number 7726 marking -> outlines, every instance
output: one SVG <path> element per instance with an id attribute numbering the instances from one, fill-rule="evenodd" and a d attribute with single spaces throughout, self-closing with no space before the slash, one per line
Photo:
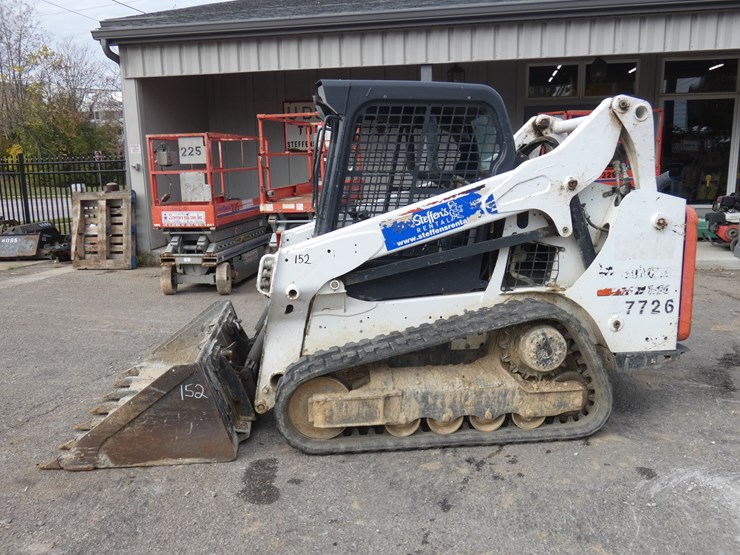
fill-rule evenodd
<path id="1" fill-rule="evenodd" d="M 626 315 L 639 314 L 650 314 L 654 315 L 664 313 L 669 314 L 673 312 L 675 308 L 675 302 L 672 298 L 662 302 L 658 299 L 652 299 L 654 300 L 625 301 L 627 308 Z"/>

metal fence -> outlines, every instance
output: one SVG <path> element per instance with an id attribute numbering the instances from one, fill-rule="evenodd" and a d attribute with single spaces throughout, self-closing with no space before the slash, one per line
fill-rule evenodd
<path id="1" fill-rule="evenodd" d="M 107 183 L 116 182 L 122 190 L 126 183 L 126 169 L 124 157 L 97 156 L 93 158 L 46 158 L 42 159 L 26 158 L 21 154 L 14 158 L 0 158 L 0 220 L 14 220 L 20 223 L 51 221 L 62 234 L 69 234 L 71 229 L 71 196 L 73 191 L 102 191 Z"/>

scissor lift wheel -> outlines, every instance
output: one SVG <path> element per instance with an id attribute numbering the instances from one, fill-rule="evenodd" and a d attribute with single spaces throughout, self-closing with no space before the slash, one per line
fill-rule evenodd
<path id="1" fill-rule="evenodd" d="M 223 262 L 216 267 L 216 286 L 217 290 L 220 295 L 229 295 L 232 290 L 232 270 L 229 262 Z"/>
<path id="2" fill-rule="evenodd" d="M 160 282 L 161 290 L 166 295 L 174 295 L 177 291 L 177 287 L 176 268 L 173 266 L 161 266 Z"/>

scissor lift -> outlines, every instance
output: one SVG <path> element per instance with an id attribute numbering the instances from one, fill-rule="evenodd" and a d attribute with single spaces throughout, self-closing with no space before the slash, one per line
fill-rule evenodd
<path id="1" fill-rule="evenodd" d="M 257 192 L 260 178 L 257 165 L 247 163 L 258 158 L 258 137 L 216 133 L 149 134 L 147 138 L 152 204 L 153 227 L 162 229 L 169 239 L 168 245 L 160 257 L 162 271 L 160 281 L 162 292 L 168 295 L 176 294 L 178 284 L 195 283 L 215 284 L 219 294 L 230 294 L 233 283 L 242 281 L 257 271 L 260 258 L 267 250 L 270 236 L 265 217 L 261 213 Z"/>
<path id="2" fill-rule="evenodd" d="M 301 113 L 261 114 L 257 115 L 260 150 L 260 211 L 267 216 L 272 231 L 271 246 L 277 247 L 281 233 L 286 229 L 311 221 L 315 212 L 314 199 L 318 193 L 324 160 L 323 153 L 325 149 L 321 147 L 322 154 L 317 157 L 315 151 L 315 139 L 320 133 L 318 114 L 314 111 Z M 282 132 L 282 140 L 275 141 L 275 137 L 279 137 Z M 268 135 L 273 137 L 272 148 Z M 277 141 L 279 148 L 273 147 Z M 317 179 L 312 178 L 316 173 Z"/>

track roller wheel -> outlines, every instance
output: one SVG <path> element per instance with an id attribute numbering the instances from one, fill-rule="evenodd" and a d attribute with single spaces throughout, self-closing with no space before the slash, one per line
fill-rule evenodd
<path id="1" fill-rule="evenodd" d="M 461 427 L 464 417 L 461 416 L 448 422 L 444 422 L 431 418 L 427 418 L 427 423 L 430 429 L 434 432 L 441 435 L 448 435 L 453 433 Z"/>
<path id="2" fill-rule="evenodd" d="M 473 428 L 482 432 L 491 432 L 496 430 L 501 427 L 505 420 L 506 415 L 503 414 L 495 418 L 481 418 L 474 416 L 468 417 Z"/>
<path id="3" fill-rule="evenodd" d="M 521 416 L 517 413 L 512 413 L 512 420 L 517 427 L 528 430 L 537 428 L 544 423 L 546 417 L 533 417 L 529 418 Z"/>
<path id="4" fill-rule="evenodd" d="M 160 285 L 163 294 L 168 295 L 174 295 L 177 291 L 177 285 L 176 266 L 161 266 Z"/>
<path id="5" fill-rule="evenodd" d="M 216 267 L 216 286 L 217 290 L 220 295 L 229 295 L 232 291 L 232 270 L 229 262 L 223 262 Z"/>
<path id="6" fill-rule="evenodd" d="M 330 393 L 341 393 L 349 391 L 340 381 L 333 378 L 325 377 L 317 377 L 299 386 L 288 401 L 288 416 L 292 424 L 301 434 L 311 439 L 321 439 L 326 440 L 336 437 L 344 431 L 345 427 L 329 428 L 316 428 L 309 419 L 309 402 L 312 396 Z"/>
<path id="7" fill-rule="evenodd" d="M 417 419 L 405 424 L 386 424 L 385 428 L 388 433 L 396 437 L 406 437 L 411 435 L 416 432 L 420 425 L 421 419 Z"/>

